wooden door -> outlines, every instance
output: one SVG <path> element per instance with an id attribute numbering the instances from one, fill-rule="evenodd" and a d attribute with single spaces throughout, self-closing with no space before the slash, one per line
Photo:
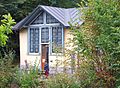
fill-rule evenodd
<path id="1" fill-rule="evenodd" d="M 42 44 L 41 50 L 42 48 L 41 52 L 42 50 L 41 59 L 41 63 L 42 67 L 41 65 L 42 69 L 43 71 L 44 69 L 45 62 L 46 60 L 48 64 L 49 62 L 49 55 L 48 57 L 49 53 L 48 54 L 49 50 L 48 44 Z"/>

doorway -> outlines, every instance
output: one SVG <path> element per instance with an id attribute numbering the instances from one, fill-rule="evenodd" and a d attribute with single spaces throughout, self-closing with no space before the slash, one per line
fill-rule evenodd
<path id="1" fill-rule="evenodd" d="M 41 56 L 41 64 L 42 70 L 44 70 L 45 62 L 47 62 L 49 68 L 49 44 L 42 44 L 41 47 L 41 53 L 42 51 Z"/>

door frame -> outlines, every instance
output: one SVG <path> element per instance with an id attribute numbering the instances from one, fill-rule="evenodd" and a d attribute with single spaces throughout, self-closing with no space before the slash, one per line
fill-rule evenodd
<path id="1" fill-rule="evenodd" d="M 49 67 L 49 44 L 41 44 L 41 68 L 44 72 L 44 69 L 45 61 L 47 61 Z M 46 51 L 43 51 L 43 47 L 44 49 Z M 44 55 L 46 56 L 43 56 Z"/>

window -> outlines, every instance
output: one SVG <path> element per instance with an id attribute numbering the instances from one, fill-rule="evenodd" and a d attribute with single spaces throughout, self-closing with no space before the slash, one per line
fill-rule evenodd
<path id="1" fill-rule="evenodd" d="M 30 53 L 39 53 L 39 28 L 30 28 Z"/>
<path id="2" fill-rule="evenodd" d="M 34 24 L 43 24 L 43 13 L 42 13 L 31 23 Z"/>
<path id="3" fill-rule="evenodd" d="M 59 23 L 54 17 L 47 13 L 46 14 L 46 23 L 48 24 L 55 23 Z"/>
<path id="4" fill-rule="evenodd" d="M 62 27 L 52 27 L 52 53 L 61 53 L 62 51 Z"/>
<path id="5" fill-rule="evenodd" d="M 45 12 L 43 12 L 36 17 L 35 18 L 33 22 L 32 21 L 29 29 L 29 47 L 28 49 L 30 54 L 39 53 L 41 52 L 40 46 L 42 48 L 41 44 L 49 44 L 50 47 L 49 48 L 51 53 L 62 53 L 63 43 L 63 29 L 62 25 L 58 22 L 58 20 L 53 17 L 53 16 L 48 13 L 44 11 Z"/>
<path id="6" fill-rule="evenodd" d="M 43 27 L 45 28 L 41 28 L 41 43 L 48 43 L 49 41 L 49 28 L 47 27 Z"/>
<path id="7" fill-rule="evenodd" d="M 31 23 L 31 25 L 34 25 L 34 24 L 43 24 L 46 23 L 46 24 L 59 23 L 58 20 L 55 19 L 53 16 L 46 12 L 43 12 L 35 18 L 35 20 Z M 47 21 L 45 22 L 45 21 Z M 46 15 L 45 15 L 46 14 Z M 45 16 L 46 16 L 46 17 Z M 45 20 L 44 20 L 45 19 Z"/>

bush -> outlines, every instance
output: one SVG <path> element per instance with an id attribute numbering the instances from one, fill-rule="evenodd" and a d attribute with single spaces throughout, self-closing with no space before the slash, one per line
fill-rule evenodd
<path id="1" fill-rule="evenodd" d="M 45 88 L 80 88 L 80 85 L 75 78 L 76 77 L 74 77 L 71 75 L 64 73 L 58 73 L 60 74 L 56 74 L 55 76 L 50 77 L 46 83 L 47 87 Z"/>
<path id="2" fill-rule="evenodd" d="M 10 84 L 11 85 L 13 81 L 16 82 L 18 82 L 14 79 L 16 79 L 15 76 L 17 74 L 15 74 L 17 70 L 17 66 L 16 68 L 12 63 L 13 59 L 15 55 L 14 52 L 10 51 L 8 53 L 4 53 L 4 56 L 0 56 L 0 88 L 10 88 Z"/>
<path id="3" fill-rule="evenodd" d="M 19 73 L 21 74 L 18 74 L 19 84 L 20 84 L 20 88 L 36 88 L 37 87 L 39 83 L 38 79 L 38 75 L 36 71 L 32 70 L 28 71 L 30 72 L 25 72 L 23 71 Z"/>

